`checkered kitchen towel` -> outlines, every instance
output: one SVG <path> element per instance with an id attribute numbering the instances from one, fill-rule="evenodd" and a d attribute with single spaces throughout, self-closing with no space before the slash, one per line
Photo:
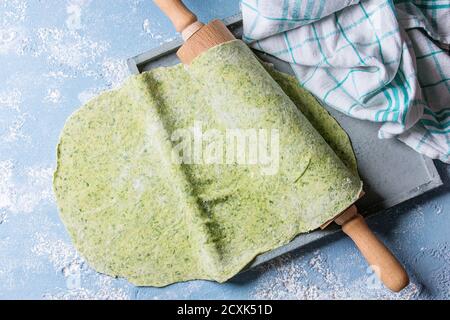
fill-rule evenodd
<path id="1" fill-rule="evenodd" d="M 448 49 L 450 41 L 450 0 L 332 0 L 241 0 L 244 23 L 244 39 L 254 48 L 264 51 L 290 63 L 301 85 L 323 102 L 355 118 L 371 120 L 382 124 L 378 134 L 380 138 L 396 137 L 417 151 L 430 157 L 450 163 L 450 57 Z"/>

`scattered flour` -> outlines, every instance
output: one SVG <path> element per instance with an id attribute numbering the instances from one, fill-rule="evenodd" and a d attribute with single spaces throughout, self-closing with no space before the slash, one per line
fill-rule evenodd
<path id="1" fill-rule="evenodd" d="M 126 63 L 123 59 L 113 59 L 109 58 L 104 60 L 102 64 L 102 79 L 105 81 L 108 88 L 115 88 L 119 87 L 128 76 L 129 74 L 128 67 Z"/>
<path id="2" fill-rule="evenodd" d="M 48 234 L 39 233 L 35 233 L 34 238 L 34 245 L 31 249 L 32 253 L 38 256 L 45 257 L 52 263 L 56 272 L 63 272 L 63 269 L 69 265 L 79 261 L 83 261 L 79 257 L 75 249 L 72 245 L 67 243 L 60 239 L 56 239 L 48 236 Z"/>
<path id="3" fill-rule="evenodd" d="M 27 4 L 27 0 L 0 0 L 0 11 L 2 14 L 0 17 L 0 26 L 4 26 L 14 24 L 20 23 L 24 22 L 26 16 Z"/>
<path id="4" fill-rule="evenodd" d="M 62 99 L 62 96 L 60 90 L 55 88 L 51 88 L 47 90 L 47 95 L 44 97 L 43 102 L 55 104 L 57 104 L 61 103 Z"/>
<path id="5" fill-rule="evenodd" d="M 13 207 L 13 185 L 12 181 L 13 164 L 11 160 L 5 161 L 0 161 L 0 208 L 6 215 L 6 211 Z"/>
<path id="6" fill-rule="evenodd" d="M 157 34 L 152 31 L 152 28 L 151 23 L 149 19 L 145 19 L 142 25 L 143 30 L 146 34 L 150 35 L 152 39 L 156 40 L 160 40 L 164 37 L 160 34 Z"/>
<path id="7" fill-rule="evenodd" d="M 15 170 L 14 163 L 10 160 L 0 161 L 0 208 L 3 212 L 20 213 L 31 213 L 40 205 L 44 203 L 52 203 L 54 200 L 52 189 L 52 182 L 53 168 L 30 167 L 23 170 Z"/>
<path id="8" fill-rule="evenodd" d="M 99 94 L 102 90 L 98 88 L 97 89 L 93 88 L 91 89 L 87 89 L 83 91 L 78 94 L 78 100 L 83 104 L 87 103 L 87 102 Z"/>
<path id="9" fill-rule="evenodd" d="M 72 78 L 74 77 L 61 71 L 50 71 L 42 75 L 47 78 L 59 80 L 64 79 Z"/>
<path id="10" fill-rule="evenodd" d="M 4 142 L 9 143 L 14 142 L 20 140 L 29 141 L 30 137 L 24 134 L 23 134 L 22 130 L 25 123 L 26 118 L 25 115 L 19 115 L 14 119 L 13 119 L 11 124 L 9 125 L 7 129 L 1 136 L 1 140 Z"/>
<path id="11" fill-rule="evenodd" d="M 63 67 L 67 68 L 72 72 L 79 72 L 86 71 L 93 67 L 97 59 L 103 55 L 107 50 L 109 46 L 106 42 L 101 41 L 97 42 L 85 37 L 74 31 L 70 30 L 64 30 L 56 28 L 39 28 L 37 32 L 39 43 L 38 48 L 35 53 L 36 56 L 46 55 L 50 63 L 56 67 Z"/>
<path id="12" fill-rule="evenodd" d="M 421 291 L 420 287 L 414 284 L 411 284 L 399 294 L 392 293 L 383 287 L 371 287 L 370 279 L 371 275 L 362 277 L 352 281 L 345 281 L 339 273 L 335 273 L 327 262 L 325 257 L 317 250 L 310 259 L 295 259 L 290 255 L 283 256 L 261 267 L 261 271 L 265 273 L 271 273 L 265 275 L 264 279 L 256 288 L 252 294 L 252 297 L 258 299 L 298 299 L 302 300 L 327 299 L 404 299 L 408 300 L 417 298 Z"/>
<path id="13" fill-rule="evenodd" d="M 43 299 L 55 300 L 53 299 L 74 300 L 89 300 L 93 299 L 98 300 L 125 300 L 130 298 L 130 293 L 125 289 L 116 287 L 115 279 L 104 275 L 99 274 L 89 268 L 83 258 L 79 256 L 74 247 L 69 243 L 49 234 L 43 233 L 35 233 L 31 253 L 36 256 L 46 258 L 53 266 L 55 272 L 60 274 L 65 278 L 66 284 L 66 288 L 56 288 L 56 293 L 47 293 L 43 295 Z"/>
<path id="14" fill-rule="evenodd" d="M 100 67 L 100 69 L 97 73 L 93 72 L 90 76 L 100 79 L 105 83 L 105 87 L 89 88 L 82 91 L 78 94 L 78 99 L 82 105 L 84 104 L 101 93 L 106 89 L 114 89 L 120 86 L 129 75 L 128 68 L 126 62 L 122 59 L 118 59 L 108 58 L 103 61 Z"/>
<path id="15" fill-rule="evenodd" d="M 22 93 L 16 88 L 8 88 L 0 92 L 0 122 L 2 130 L 0 128 L 0 142 L 10 143 L 21 140 L 29 142 L 30 137 L 24 134 L 22 129 L 25 124 L 28 114 L 21 110 L 21 106 L 23 102 Z"/>
<path id="16" fill-rule="evenodd" d="M 14 271 L 17 267 L 16 263 L 10 259 L 2 259 L 0 265 L 0 297 L 2 292 L 8 290 L 15 288 L 21 284 L 16 282 L 18 281 L 12 275 Z M 0 237 L 0 252 L 7 252 L 9 248 L 13 245 L 12 239 L 9 237 Z"/>
<path id="17" fill-rule="evenodd" d="M 439 295 L 441 299 L 447 300 L 450 299 L 450 271 L 449 273 L 450 265 L 450 245 L 447 241 L 430 248 L 426 248 L 422 247 L 419 253 L 414 257 L 413 261 L 413 265 L 420 265 L 426 261 L 431 261 L 435 267 L 433 268 L 431 272 L 426 275 L 426 281 L 433 283 L 432 287 L 434 287 L 437 292 L 432 292 L 430 294 Z"/>
<path id="18" fill-rule="evenodd" d="M 4 54 L 14 53 L 19 55 L 23 55 L 28 44 L 29 44 L 29 40 L 26 35 L 25 29 L 22 25 L 26 18 L 27 2 L 24 0 L 1 0 L 0 3 L 0 56 Z"/>
<path id="19" fill-rule="evenodd" d="M 28 44 L 29 44 L 29 39 L 26 35 L 25 29 L 21 27 L 11 27 L 7 28 L 0 28 L 0 55 L 6 54 L 10 54 L 12 53 L 20 56 L 24 54 Z"/>
<path id="20" fill-rule="evenodd" d="M 43 298 L 49 300 L 128 300 L 131 298 L 128 290 L 114 286 L 114 282 L 113 279 L 103 275 L 99 275 L 97 280 L 93 283 L 92 288 L 85 288 L 81 287 L 76 289 L 68 290 L 62 290 L 57 293 L 48 293 L 43 295 Z"/>
<path id="21" fill-rule="evenodd" d="M 166 33 L 154 33 L 152 23 L 149 19 L 145 19 L 142 24 L 143 34 L 148 35 L 149 35 L 152 40 L 160 41 L 159 42 L 160 45 L 170 42 L 177 38 L 177 34 L 173 35 L 175 36 L 170 36 L 170 34 Z M 160 24 L 158 22 L 158 29 L 161 30 Z"/>
<path id="22" fill-rule="evenodd" d="M 195 293 L 201 293 L 204 283 L 200 281 L 190 281 L 182 284 L 183 285 L 178 285 L 180 289 L 178 290 L 160 290 L 150 295 L 150 299 L 155 300 L 178 300 L 189 299 Z M 144 300 L 149 299 L 149 296 L 147 295 L 146 288 L 138 288 L 136 298 L 138 300 Z M 218 299 L 222 299 L 222 297 L 215 296 L 211 298 Z M 227 298 L 224 295 L 223 299 Z"/>
<path id="23" fill-rule="evenodd" d="M 20 104 L 21 106 L 23 100 L 22 97 L 22 93 L 16 88 L 10 88 L 12 89 L 5 90 L 0 92 L 0 110 L 3 108 L 13 110 L 17 112 L 20 112 Z"/>

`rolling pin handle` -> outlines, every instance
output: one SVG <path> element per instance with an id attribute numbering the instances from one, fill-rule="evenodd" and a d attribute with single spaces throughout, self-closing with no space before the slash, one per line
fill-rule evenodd
<path id="1" fill-rule="evenodd" d="M 234 35 L 230 32 L 222 21 L 218 20 L 214 20 L 206 25 L 198 21 L 196 16 L 185 6 L 181 0 L 154 0 L 157 6 L 167 15 L 174 25 L 179 33 L 181 32 L 185 44 L 177 51 L 177 55 L 182 63 L 189 66 L 193 60 L 204 52 L 213 47 L 229 41 L 235 40 Z"/>
<path id="2" fill-rule="evenodd" d="M 377 274 L 386 287 L 395 292 L 399 292 L 409 284 L 409 278 L 404 268 L 390 251 L 375 235 L 369 228 L 364 219 L 358 212 L 355 205 L 346 210 L 342 215 L 335 219 L 335 222 L 342 226 L 342 230 L 352 239 L 362 254 Z"/>
<path id="3" fill-rule="evenodd" d="M 159 7 L 170 20 L 175 27 L 178 32 L 182 33 L 183 38 L 185 41 L 188 39 L 203 26 L 203 23 L 199 22 L 196 15 L 189 10 L 183 3 L 181 0 L 154 0 L 155 4 Z"/>

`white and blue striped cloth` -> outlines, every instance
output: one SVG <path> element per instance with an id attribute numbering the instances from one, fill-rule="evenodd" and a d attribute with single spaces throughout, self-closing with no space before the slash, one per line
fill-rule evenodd
<path id="1" fill-rule="evenodd" d="M 356 118 L 380 122 L 379 138 L 396 137 L 417 151 L 430 157 L 450 163 L 450 57 L 449 53 L 450 33 L 450 0 L 332 0 L 241 0 L 244 23 L 244 39 L 253 47 L 268 53 L 290 63 L 301 85 L 312 93 L 324 103 Z"/>

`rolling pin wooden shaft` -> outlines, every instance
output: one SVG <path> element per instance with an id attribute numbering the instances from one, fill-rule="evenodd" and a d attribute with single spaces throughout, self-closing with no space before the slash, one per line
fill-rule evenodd
<path id="1" fill-rule="evenodd" d="M 166 15 L 167 15 L 174 25 L 177 31 L 181 33 L 185 42 L 183 46 L 178 50 L 177 54 L 183 64 L 189 65 L 197 56 L 211 48 L 225 42 L 227 42 L 235 39 L 234 35 L 227 28 L 221 20 L 214 20 L 206 25 L 198 21 L 197 17 L 179 0 L 153 0 Z"/>
<path id="2" fill-rule="evenodd" d="M 369 228 L 363 217 L 359 214 L 355 205 L 353 205 L 343 213 L 333 220 L 341 226 L 343 231 L 352 239 L 369 264 L 383 283 L 390 289 L 395 292 L 399 292 L 409 284 L 409 278 L 404 268 L 391 252 L 375 235 Z"/>
<path id="3" fill-rule="evenodd" d="M 384 284 L 393 291 L 398 292 L 408 285 L 409 281 L 408 276 L 404 268 L 389 250 L 371 231 L 360 214 L 358 214 L 356 206 L 354 205 L 334 219 L 335 222 L 342 226 L 343 231 L 353 240 L 358 248 Z M 176 54 L 184 64 L 190 64 L 192 60 L 208 49 L 225 42 L 236 39 L 220 20 L 214 20 L 206 25 L 198 21 L 196 16 L 179 0 L 153 0 L 169 18 L 173 23 L 178 32 L 182 33 L 185 43 Z"/>

